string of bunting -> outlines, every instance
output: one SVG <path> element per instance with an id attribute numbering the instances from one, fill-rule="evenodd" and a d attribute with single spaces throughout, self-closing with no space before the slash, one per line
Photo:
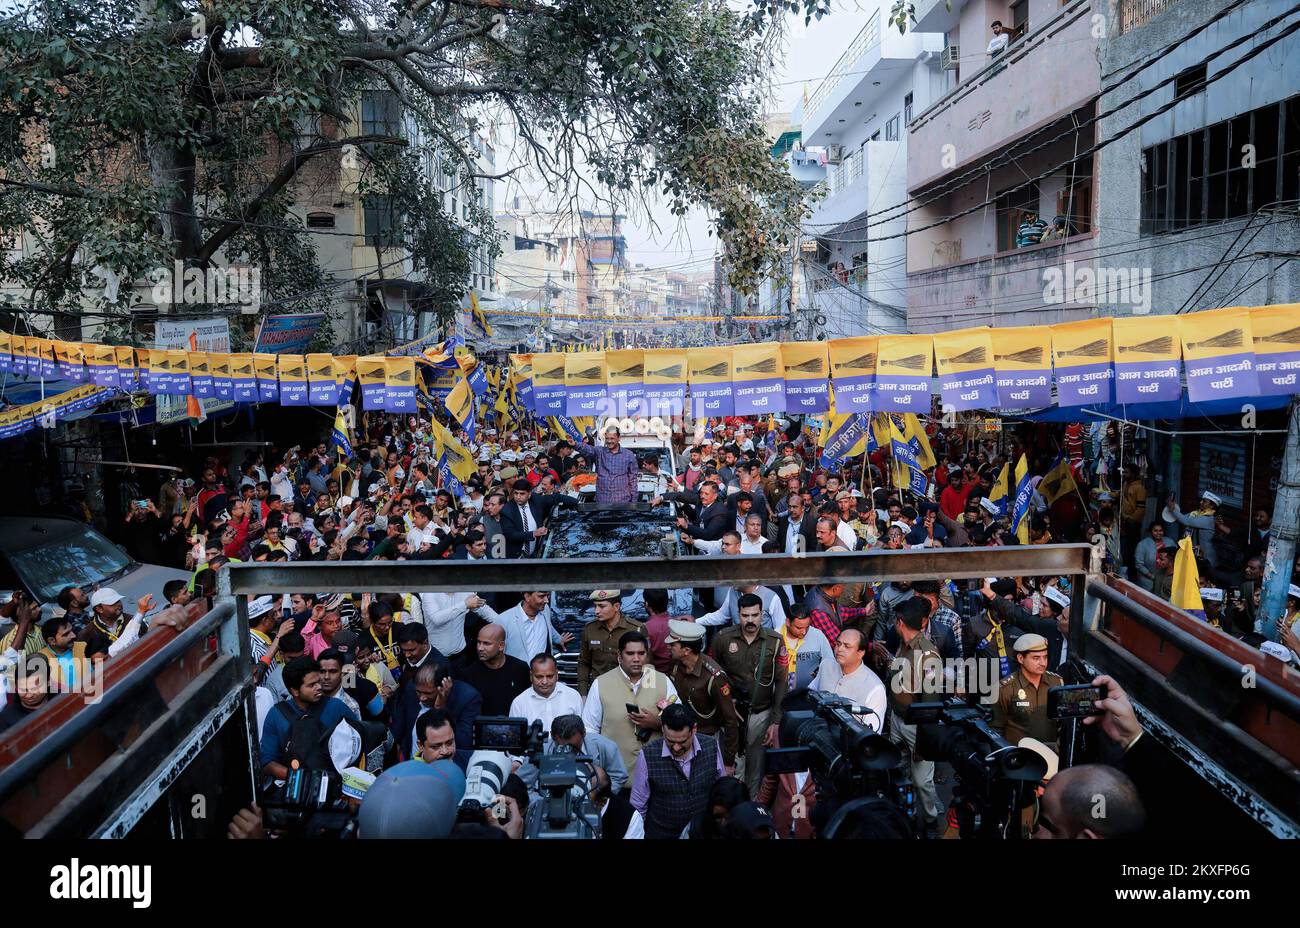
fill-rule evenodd
<path id="1" fill-rule="evenodd" d="M 840 415 L 875 413 L 929 413 L 935 382 L 944 410 L 1023 410 L 1111 403 L 1138 404 L 1180 400 L 1184 383 L 1191 403 L 1300 393 L 1300 303 L 1210 310 L 1193 314 L 1093 319 L 1047 326 L 966 329 L 934 335 L 874 335 L 819 342 L 789 342 L 678 349 L 670 348 L 511 354 L 512 373 L 523 407 L 537 416 L 680 415 L 689 407 L 693 417 L 828 413 L 834 405 Z"/>

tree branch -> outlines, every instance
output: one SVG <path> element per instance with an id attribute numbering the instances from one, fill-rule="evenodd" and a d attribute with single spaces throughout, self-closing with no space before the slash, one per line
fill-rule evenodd
<path id="1" fill-rule="evenodd" d="M 297 152 L 282 164 L 263 190 L 238 211 L 239 218 L 227 221 L 205 242 L 195 257 L 202 264 L 207 264 L 219 248 L 233 235 L 256 217 L 259 212 L 291 181 L 303 165 L 320 154 L 341 149 L 348 145 L 379 144 L 405 146 L 407 141 L 399 137 L 380 135 L 363 135 L 320 143 Z"/>

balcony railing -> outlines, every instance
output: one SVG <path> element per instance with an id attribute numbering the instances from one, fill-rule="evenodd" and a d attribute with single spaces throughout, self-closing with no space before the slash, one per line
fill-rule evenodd
<path id="1" fill-rule="evenodd" d="M 1119 35 L 1124 35 L 1148 22 L 1175 4 L 1179 0 L 1119 0 L 1118 4 L 1119 20 Z"/>
<path id="2" fill-rule="evenodd" d="M 876 10 L 868 22 L 817 88 L 809 100 L 805 108 L 804 124 L 811 124 L 816 121 L 812 117 L 827 101 L 843 79 L 853 70 L 853 66 L 866 51 L 880 43 L 880 11 Z"/>

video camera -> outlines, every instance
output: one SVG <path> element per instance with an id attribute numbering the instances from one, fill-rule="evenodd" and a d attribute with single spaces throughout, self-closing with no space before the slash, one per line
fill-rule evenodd
<path id="1" fill-rule="evenodd" d="M 905 722 L 917 725 L 916 751 L 926 760 L 951 763 L 958 783 L 954 790 L 960 837 L 1020 838 L 1019 813 L 1034 802 L 1036 788 L 1046 774 L 1046 761 L 1032 750 L 1013 746 L 988 726 L 984 712 L 955 698 L 940 701 L 912 703 L 906 714 Z"/>
<path id="2" fill-rule="evenodd" d="M 332 755 L 336 747 L 344 758 L 351 755 L 353 763 L 386 742 L 387 730 L 383 723 L 346 719 L 338 723 L 329 737 L 330 748 L 317 766 L 308 766 L 295 759 L 289 761 L 289 772 L 282 786 L 267 789 L 260 800 L 265 828 L 297 837 L 322 837 L 348 838 L 356 835 L 356 807 L 343 793 L 343 779 L 338 764 L 349 765 L 347 760 L 336 760 Z"/>
<path id="3" fill-rule="evenodd" d="M 832 797 L 840 801 L 876 796 L 890 800 L 912 823 L 915 818 L 915 798 L 910 775 L 898 747 L 863 723 L 860 717 L 877 714 L 872 709 L 855 705 L 846 698 L 825 692 L 806 690 L 786 698 L 780 732 L 781 744 L 794 746 L 767 750 L 765 771 L 774 774 L 811 771 L 820 798 Z"/>
<path id="4" fill-rule="evenodd" d="M 552 753 L 545 750 L 546 735 L 539 720 L 530 723 L 524 718 L 481 717 L 475 721 L 475 752 L 468 765 L 466 793 L 460 807 L 460 820 L 481 821 L 484 810 L 490 807 L 510 773 L 511 763 L 507 755 L 526 755 L 538 772 L 537 787 L 542 799 L 529 804 L 525 817 L 524 839 L 598 839 L 601 835 L 600 814 L 588 796 L 595 774 L 593 757 L 576 753 L 567 745 L 559 745 Z"/>

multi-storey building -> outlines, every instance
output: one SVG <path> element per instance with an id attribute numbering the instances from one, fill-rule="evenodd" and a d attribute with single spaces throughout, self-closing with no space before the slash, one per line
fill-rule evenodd
<path id="1" fill-rule="evenodd" d="M 897 205 L 906 198 L 909 152 L 904 126 L 938 94 L 941 36 L 914 27 L 902 35 L 887 22 L 891 3 L 881 0 L 864 11 L 864 21 L 846 49 L 808 98 L 796 107 L 791 120 L 801 128 L 803 157 L 790 153 L 792 173 L 813 176 L 824 164 L 825 180 L 816 188 L 824 194 L 802 231 L 808 246 L 801 251 L 806 297 L 813 310 L 827 321 L 821 328 L 831 337 L 903 330 L 906 315 L 904 220 Z"/>
<path id="2" fill-rule="evenodd" d="M 1231 65 L 1275 37 L 1282 27 L 1262 28 L 1291 8 L 1280 0 L 1255 0 L 1212 22 L 1230 4 L 1224 0 L 1120 0 L 1100 57 L 1104 85 L 1100 108 L 1117 111 L 1100 122 L 1099 213 L 1104 219 L 1098 234 L 1100 280 L 1150 279 L 1146 292 L 1132 286 L 1131 299 L 1111 301 L 1114 314 L 1169 313 L 1220 306 L 1300 301 L 1300 225 L 1296 213 L 1300 189 L 1300 36 L 1285 37 L 1237 67 Z M 1220 50 L 1245 38 L 1226 54 Z"/>
<path id="3" fill-rule="evenodd" d="M 1096 58 L 1099 33 L 1093 0 L 917 0 L 915 30 L 944 35 L 940 53 L 925 63 L 939 75 L 943 91 L 929 106 L 917 106 L 907 122 L 907 207 L 894 213 L 906 221 L 907 315 L 909 331 L 930 332 L 976 325 L 1051 323 L 1095 314 L 1095 301 L 1045 299 L 1044 270 L 1092 258 L 1097 238 L 1096 157 L 1084 156 L 1096 139 L 1094 119 L 1100 82 Z M 1038 220 L 1056 228 L 1045 240 Z M 872 238 L 883 235 L 884 228 L 871 228 Z M 991 30 L 996 20 L 1006 40 Z"/>
<path id="4" fill-rule="evenodd" d="M 623 216 L 609 213 L 520 210 L 517 198 L 512 211 L 497 215 L 502 251 L 497 270 L 504 293 L 557 312 L 613 317 L 623 314 L 627 282 L 626 243 L 622 231 Z"/>

